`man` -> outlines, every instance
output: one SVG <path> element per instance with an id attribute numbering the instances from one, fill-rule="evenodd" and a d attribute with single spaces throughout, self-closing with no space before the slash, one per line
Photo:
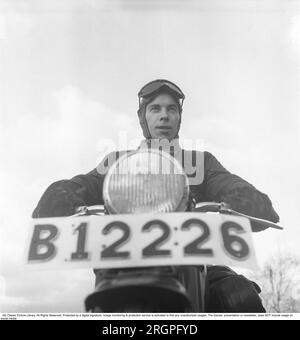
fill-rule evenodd
<path id="1" fill-rule="evenodd" d="M 273 222 L 278 222 L 279 218 L 273 208 L 269 198 L 243 179 L 227 171 L 212 154 L 204 151 L 203 167 L 201 180 L 195 183 L 190 182 L 190 189 L 193 199 L 197 202 L 212 201 L 228 203 L 231 208 L 240 212 L 260 218 L 267 219 Z M 168 80 L 158 79 L 147 84 L 138 92 L 139 104 L 138 115 L 145 139 L 139 148 L 150 147 L 152 141 L 166 140 L 177 144 L 182 115 L 182 107 L 185 96 L 179 87 Z M 63 180 L 52 184 L 45 192 L 33 213 L 33 218 L 56 216 L 67 216 L 73 214 L 78 206 L 103 204 L 102 190 L 105 172 L 99 171 L 99 167 L 85 175 L 80 175 L 68 180 Z M 237 274 L 227 267 L 211 266 L 208 272 L 209 291 L 207 298 L 207 312 L 265 312 L 258 294 L 260 290 L 256 284 Z M 109 161 L 109 156 L 103 160 L 102 165 Z M 121 154 L 117 153 L 117 157 L 113 157 L 114 161 Z"/>

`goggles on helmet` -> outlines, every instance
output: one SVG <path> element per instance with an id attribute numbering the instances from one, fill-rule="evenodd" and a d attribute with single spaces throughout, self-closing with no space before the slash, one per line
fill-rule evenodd
<path id="1" fill-rule="evenodd" d="M 180 101 L 180 104 L 182 107 L 185 96 L 179 87 L 173 83 L 167 80 L 161 79 L 157 79 L 159 80 L 155 80 L 148 83 L 144 86 L 142 88 L 139 92 L 138 94 L 139 100 L 139 106 L 141 107 L 144 98 L 146 98 L 157 92 L 162 88 L 166 88 L 166 89 L 174 94 Z"/>

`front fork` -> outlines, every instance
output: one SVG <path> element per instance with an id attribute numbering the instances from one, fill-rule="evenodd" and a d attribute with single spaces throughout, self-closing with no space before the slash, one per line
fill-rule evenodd
<path id="1" fill-rule="evenodd" d="M 191 312 L 198 313 L 204 313 L 206 308 L 206 293 L 207 271 L 207 266 L 190 266 L 183 269 L 184 271 L 184 284 L 186 288 L 191 304 Z"/>

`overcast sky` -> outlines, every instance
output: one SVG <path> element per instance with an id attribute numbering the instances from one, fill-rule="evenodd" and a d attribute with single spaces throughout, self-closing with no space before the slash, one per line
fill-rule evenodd
<path id="1" fill-rule="evenodd" d="M 201 140 L 206 150 L 212 152 L 228 170 L 241 176 L 269 195 L 281 218 L 281 225 L 287 228 L 283 232 L 269 230 L 254 236 L 258 259 L 262 263 L 280 248 L 299 255 L 300 227 L 299 191 L 300 183 L 300 1 L 237 0 L 207 1 L 136 0 L 8 1 L 0 0 L 0 118 L 1 175 L 0 256 L 0 311 L 52 312 L 83 311 L 83 299 L 93 288 L 93 276 L 90 271 L 26 272 L 22 266 L 23 252 L 31 213 L 45 189 L 55 180 L 64 179 L 92 170 L 104 155 L 103 141 L 110 138 L 118 147 L 118 135 L 126 130 L 129 140 L 143 138 L 137 119 L 137 92 L 146 82 L 158 78 L 167 78 L 178 84 L 186 95 L 180 139 Z"/>

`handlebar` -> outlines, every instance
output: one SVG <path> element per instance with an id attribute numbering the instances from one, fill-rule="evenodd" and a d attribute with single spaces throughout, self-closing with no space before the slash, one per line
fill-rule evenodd
<path id="1" fill-rule="evenodd" d="M 195 206 L 194 211 L 201 212 L 218 212 L 222 214 L 226 214 L 231 215 L 244 217 L 250 220 L 252 231 L 255 232 L 261 231 L 268 228 L 272 228 L 280 230 L 283 230 L 284 228 L 270 221 L 263 219 L 258 218 L 238 212 L 229 208 L 229 207 L 226 203 L 206 202 L 200 202 L 202 203 L 197 203 Z"/>
<path id="2" fill-rule="evenodd" d="M 268 228 L 272 228 L 280 230 L 284 228 L 270 221 L 258 218 L 241 213 L 231 209 L 229 207 L 226 203 L 208 202 L 202 202 L 200 203 L 196 203 L 193 209 L 194 212 L 211 212 L 236 216 L 246 217 L 250 221 L 251 227 L 253 232 L 258 232 L 264 230 Z M 105 214 L 105 207 L 102 205 L 97 205 L 93 206 L 83 206 L 76 208 L 76 213 L 72 216 L 102 215 L 101 216 Z"/>

